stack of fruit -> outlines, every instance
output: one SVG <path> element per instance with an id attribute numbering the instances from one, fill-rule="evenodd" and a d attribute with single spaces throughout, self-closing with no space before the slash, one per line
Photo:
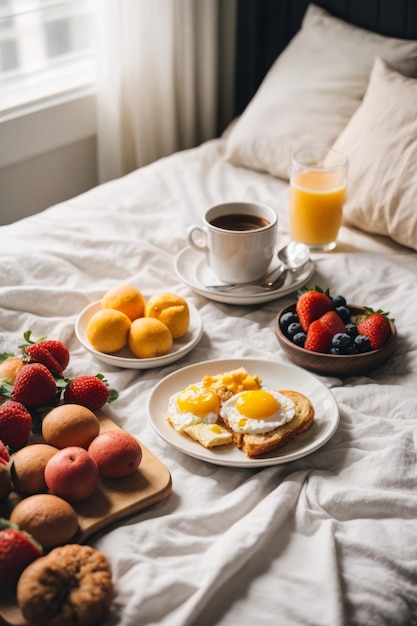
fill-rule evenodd
<path id="1" fill-rule="evenodd" d="M 0 498 L 2 516 L 0 520 L 0 586 L 13 591 L 23 570 L 46 551 L 73 539 L 78 529 L 78 519 L 72 503 L 90 498 L 97 488 L 100 478 L 117 478 L 129 476 L 138 468 L 142 458 L 142 449 L 138 441 L 130 434 L 118 428 L 101 432 L 99 419 L 96 413 L 107 403 L 117 399 L 117 392 L 109 388 L 102 374 L 65 377 L 65 372 L 70 360 L 69 350 L 62 342 L 44 338 L 34 343 L 29 330 L 25 335 L 26 344 L 20 346 L 22 355 L 4 355 L 0 367 Z M 30 436 L 34 430 L 39 436 Z"/>
<path id="2" fill-rule="evenodd" d="M 337 355 L 345 355 L 360 354 L 379 349 L 385 345 L 391 333 L 390 321 L 388 317 L 389 313 L 365 307 L 363 314 L 353 315 L 343 295 L 330 296 L 329 290 L 324 291 L 318 286 L 304 290 L 299 293 L 294 311 L 288 311 L 282 314 L 279 320 L 279 326 L 286 337 L 295 344 L 309 351 Z"/>
<path id="3" fill-rule="evenodd" d="M 0 439 L 13 450 L 20 448 L 26 444 L 32 429 L 39 430 L 42 416 L 46 411 L 61 402 L 81 405 L 93 411 L 101 408 L 108 402 L 114 401 L 117 397 L 117 392 L 109 388 L 103 375 L 82 375 L 72 378 L 64 378 L 64 372 L 70 361 L 69 349 L 61 341 L 42 338 L 35 342 L 31 340 L 31 330 L 24 333 L 26 344 L 19 346 L 22 351 L 21 356 L 5 354 L 1 355 L 0 372 L 0 431 Z"/>
<path id="4" fill-rule="evenodd" d="M 88 321 L 86 327 L 86 337 L 93 348 L 100 352 L 110 354 L 118 352 L 127 346 L 135 357 L 142 359 L 163 356 L 169 353 L 175 340 L 183 337 L 189 328 L 190 314 L 187 302 L 178 294 L 167 292 L 155 294 L 146 301 L 141 291 L 130 285 L 117 285 L 106 292 L 100 302 L 100 309 L 94 313 Z"/>

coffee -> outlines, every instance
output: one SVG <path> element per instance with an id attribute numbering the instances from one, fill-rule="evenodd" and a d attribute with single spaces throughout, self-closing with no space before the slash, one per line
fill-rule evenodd
<path id="1" fill-rule="evenodd" d="M 219 216 L 211 220 L 210 224 L 215 227 L 226 230 L 237 231 L 247 231 L 260 229 L 270 225 L 269 221 L 263 217 L 256 215 L 235 213 L 233 214 L 227 214 Z"/>
<path id="2" fill-rule="evenodd" d="M 218 280 L 228 283 L 245 283 L 258 280 L 265 274 L 274 255 L 278 219 L 274 210 L 268 206 L 260 203 L 240 202 L 229 202 L 216 205 L 208 209 L 203 216 L 203 225 L 191 225 L 187 232 L 187 240 L 190 247 L 205 256 L 200 261 L 216 275 Z"/>

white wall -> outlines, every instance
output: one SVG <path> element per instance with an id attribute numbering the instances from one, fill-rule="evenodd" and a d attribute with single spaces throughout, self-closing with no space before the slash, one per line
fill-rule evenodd
<path id="1" fill-rule="evenodd" d="M 96 140 L 94 136 L 86 139 L 55 149 L 13 165 L 0 169 L 0 224 L 7 224 L 33 214 L 94 187 L 97 183 L 96 154 Z"/>
<path id="2" fill-rule="evenodd" d="M 35 213 L 55 204 L 79 194 L 95 186 L 97 179 L 95 96 L 90 93 L 71 100 L 54 103 L 54 105 L 32 111 L 23 115 L 0 121 L 0 224 L 7 224 Z"/>

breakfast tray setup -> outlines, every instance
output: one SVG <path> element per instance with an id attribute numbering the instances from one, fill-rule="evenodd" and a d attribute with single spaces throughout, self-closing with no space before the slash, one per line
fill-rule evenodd
<path id="1" fill-rule="evenodd" d="M 101 373 L 119 396 L 107 413 L 123 429 L 142 442 L 143 459 L 135 475 L 116 484 L 104 479 L 90 502 L 76 504 L 80 529 L 77 540 L 103 553 L 113 570 L 115 597 L 101 626 L 186 625 L 286 624 L 409 626 L 417 624 L 416 528 L 417 336 L 415 331 L 417 247 L 416 179 L 417 15 L 410 0 L 319 1 L 319 6 L 332 7 L 336 16 L 303 0 L 264 2 L 237 0 L 238 77 L 247 97 L 222 136 L 156 161 L 28 218 L 0 227 L 0 289 L 1 353 L 13 352 L 27 328 L 36 336 L 63 341 L 72 355 L 65 377 Z M 289 172 L 295 148 L 311 145 L 315 137 L 318 145 L 336 146 L 351 157 L 344 217 L 334 250 L 311 253 L 311 259 L 272 290 L 219 291 L 224 281 L 188 243 L 187 228 L 201 223 L 210 207 L 229 200 L 273 206 L 278 218 L 277 253 L 291 241 Z M 234 431 L 232 443 L 209 448 L 175 426 L 182 419 L 167 412 L 171 398 L 199 382 L 243 367 L 269 391 L 295 391 L 306 396 L 315 409 L 314 421 L 284 445 L 249 458 Z M 190 326 L 165 355 L 142 357 L 124 348 L 110 355 L 91 345 L 88 329 L 104 291 L 128 283 L 147 297 L 164 291 L 183 297 L 190 306 Z M 299 291 L 318 286 L 346 299 L 352 320 L 369 308 L 385 311 L 390 333 L 385 344 L 365 353 L 361 321 L 354 339 L 350 322 L 336 325 L 337 305 L 304 324 Z M 273 415 L 251 413 L 248 393 L 243 402 L 227 398 L 229 424 L 236 424 L 234 410 L 258 438 L 253 420 L 288 418 L 292 407 L 273 405 Z M 0 596 L 0 626 L 26 626 L 12 596 Z M 271 64 L 284 30 L 289 47 Z M 323 353 L 305 348 L 321 342 L 330 344 Z M 114 428 L 112 420 L 102 414 L 101 429 Z M 337 332 L 329 336 L 329 317 Z M 272 272 L 281 260 L 274 254 Z"/>

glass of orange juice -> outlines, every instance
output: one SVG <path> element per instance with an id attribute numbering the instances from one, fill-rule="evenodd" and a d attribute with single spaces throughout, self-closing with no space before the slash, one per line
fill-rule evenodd
<path id="1" fill-rule="evenodd" d="M 314 251 L 327 251 L 335 248 L 338 234 L 342 221 L 342 212 L 346 191 L 349 160 L 346 154 L 335 150 L 318 148 L 301 150 L 293 155 L 290 183 L 290 230 L 292 239 L 306 244 Z"/>

